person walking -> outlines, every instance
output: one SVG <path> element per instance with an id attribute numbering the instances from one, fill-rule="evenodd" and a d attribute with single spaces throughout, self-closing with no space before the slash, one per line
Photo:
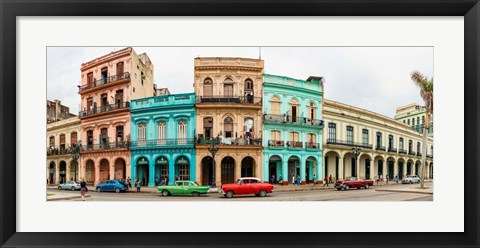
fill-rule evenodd
<path id="1" fill-rule="evenodd" d="M 386 183 L 388 186 L 389 177 L 390 176 L 386 175 Z"/>
<path id="2" fill-rule="evenodd" d="M 326 176 L 323 180 L 323 187 L 327 186 L 328 184 L 328 179 Z"/>
<path id="3" fill-rule="evenodd" d="M 82 177 L 80 184 L 80 193 L 83 201 L 85 201 L 85 194 L 86 194 L 88 190 L 86 186 L 86 183 Z"/>
<path id="4" fill-rule="evenodd" d="M 332 175 L 330 173 L 329 178 L 329 183 L 333 183 L 332 179 Z"/>
<path id="5" fill-rule="evenodd" d="M 300 186 L 301 182 L 300 177 L 301 176 L 297 175 L 297 185 Z"/>
<path id="6" fill-rule="evenodd" d="M 376 184 L 378 187 L 379 181 L 379 176 L 377 173 L 376 180 Z"/>
<path id="7" fill-rule="evenodd" d="M 132 187 L 131 182 L 131 180 L 129 176 L 127 179 L 128 187 L 131 188 Z"/>
<path id="8" fill-rule="evenodd" d="M 292 183 L 294 187 L 296 184 L 295 180 L 295 176 L 292 177 Z"/>
<path id="9" fill-rule="evenodd" d="M 137 189 L 136 192 L 140 192 L 141 183 L 140 182 L 137 178 L 134 182 L 136 189 Z"/>
<path id="10" fill-rule="evenodd" d="M 280 175 L 278 179 L 279 183 L 279 184 L 283 184 L 283 182 L 282 175 Z"/>
<path id="11" fill-rule="evenodd" d="M 398 174 L 396 174 L 394 179 L 396 184 L 398 184 L 399 178 Z"/>

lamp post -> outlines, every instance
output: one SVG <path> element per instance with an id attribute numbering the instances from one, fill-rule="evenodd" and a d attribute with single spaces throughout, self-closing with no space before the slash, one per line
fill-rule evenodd
<path id="1" fill-rule="evenodd" d="M 78 147 L 79 146 L 75 147 L 73 152 L 72 154 L 72 158 L 74 162 L 74 181 L 77 181 L 76 174 L 77 176 L 77 166 L 78 162 L 77 161 L 79 158 L 79 151 Z"/>
<path id="2" fill-rule="evenodd" d="M 359 171 L 360 167 L 359 169 L 358 157 L 360 153 L 361 149 L 355 146 L 355 147 L 352 148 L 353 154 L 355 156 L 356 170 L 356 175 L 355 175 L 358 180 L 359 178 Z"/>
<path id="3" fill-rule="evenodd" d="M 218 152 L 219 148 L 219 144 L 216 142 L 219 140 L 212 139 L 210 143 L 209 141 L 207 144 L 207 148 L 210 153 L 211 153 L 212 157 L 213 176 L 213 178 L 211 188 L 216 188 L 216 184 L 215 169 L 215 154 Z"/>

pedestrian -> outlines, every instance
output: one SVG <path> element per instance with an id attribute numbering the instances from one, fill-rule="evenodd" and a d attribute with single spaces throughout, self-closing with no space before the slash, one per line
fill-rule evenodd
<path id="1" fill-rule="evenodd" d="M 155 185 L 158 186 L 160 185 L 160 179 L 161 178 L 157 177 L 155 179 Z"/>
<path id="2" fill-rule="evenodd" d="M 301 176 L 297 175 L 297 185 L 300 186 L 301 180 L 300 181 L 300 177 Z"/>
<path id="3" fill-rule="evenodd" d="M 328 188 L 329 186 L 329 182 L 328 177 L 325 177 L 326 185 Z"/>
<path id="4" fill-rule="evenodd" d="M 136 181 L 136 185 L 135 185 L 138 193 L 139 192 L 140 192 L 141 183 L 142 182 L 137 179 Z"/>
<path id="5" fill-rule="evenodd" d="M 283 184 L 283 182 L 282 175 L 280 175 L 278 179 L 279 183 L 279 184 Z"/>
<path id="6" fill-rule="evenodd" d="M 131 188 L 132 187 L 131 182 L 131 180 L 129 176 L 127 179 L 128 187 Z"/>
<path id="7" fill-rule="evenodd" d="M 333 183 L 332 179 L 332 175 L 330 173 L 329 179 L 329 183 Z"/>
<path id="8" fill-rule="evenodd" d="M 383 182 L 383 175 L 380 175 L 380 182 Z"/>
<path id="9" fill-rule="evenodd" d="M 273 182 L 271 183 L 275 183 L 275 178 L 276 180 L 275 175 L 272 176 Z"/>
<path id="10" fill-rule="evenodd" d="M 295 186 L 296 185 L 295 176 L 292 176 L 292 184 Z"/>
<path id="11" fill-rule="evenodd" d="M 83 201 L 85 201 L 85 194 L 86 194 L 88 190 L 86 186 L 86 183 L 82 177 L 80 184 L 80 193 Z"/>
<path id="12" fill-rule="evenodd" d="M 269 182 L 272 183 L 273 183 L 273 174 L 270 178 Z"/>
<path id="13" fill-rule="evenodd" d="M 398 174 L 396 174 L 394 179 L 396 184 L 398 184 L 399 179 Z"/>
<path id="14" fill-rule="evenodd" d="M 390 176 L 386 175 L 386 183 L 388 186 L 389 177 Z"/>
<path id="15" fill-rule="evenodd" d="M 323 180 L 323 187 L 325 187 L 326 186 L 328 182 L 327 178 L 326 176 Z"/>
<path id="16" fill-rule="evenodd" d="M 317 184 L 316 179 L 316 174 L 313 174 L 313 179 L 314 183 L 313 183 L 315 187 L 316 182 Z"/>

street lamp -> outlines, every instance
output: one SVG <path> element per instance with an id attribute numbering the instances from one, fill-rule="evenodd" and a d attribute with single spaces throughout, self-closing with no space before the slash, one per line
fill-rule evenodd
<path id="1" fill-rule="evenodd" d="M 78 162 L 77 161 L 79 158 L 79 151 L 78 147 L 79 146 L 75 147 L 72 154 L 72 158 L 74 162 L 74 181 L 77 181 L 76 174 L 77 176 L 77 166 Z"/>
<path id="2" fill-rule="evenodd" d="M 218 151 L 219 149 L 219 145 L 215 139 L 212 139 L 210 143 L 209 141 L 207 144 L 207 148 L 210 153 L 211 153 L 212 157 L 213 177 L 211 188 L 216 188 L 216 184 L 215 169 L 215 155 Z"/>
<path id="3" fill-rule="evenodd" d="M 355 146 L 355 147 L 352 148 L 353 154 L 355 156 L 356 170 L 356 175 L 355 175 L 358 180 L 359 178 L 359 171 L 360 167 L 359 169 L 358 157 L 360 153 L 361 149 Z"/>

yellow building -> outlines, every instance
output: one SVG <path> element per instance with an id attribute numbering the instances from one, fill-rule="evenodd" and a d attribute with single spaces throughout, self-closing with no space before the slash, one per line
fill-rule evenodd
<path id="1" fill-rule="evenodd" d="M 264 60 L 241 58 L 194 58 L 194 91 L 196 95 L 196 144 L 196 160 L 197 182 L 204 185 L 211 185 L 214 173 L 216 185 L 234 182 L 237 178 L 245 176 L 252 176 L 261 178 L 262 164 L 262 145 L 261 141 L 262 121 L 262 89 L 264 64 Z M 212 172 L 213 164 L 211 153 L 207 150 L 207 143 L 213 139 L 219 143 L 219 149 L 215 157 L 215 173 Z"/>
<path id="2" fill-rule="evenodd" d="M 331 175 L 335 179 L 340 179 L 357 176 L 362 179 L 373 179 L 380 174 L 384 179 L 388 175 L 391 180 L 397 174 L 400 180 L 407 175 L 420 175 L 422 134 L 415 131 L 407 124 L 373 112 L 349 105 L 325 99 L 323 107 L 323 117 L 325 121 L 324 138 L 324 156 L 325 162 L 324 175 Z M 427 141 L 427 159 L 425 175 L 429 178 L 433 178 L 433 137 L 429 137 Z M 360 149 L 359 155 L 354 156 L 354 148 Z"/>

